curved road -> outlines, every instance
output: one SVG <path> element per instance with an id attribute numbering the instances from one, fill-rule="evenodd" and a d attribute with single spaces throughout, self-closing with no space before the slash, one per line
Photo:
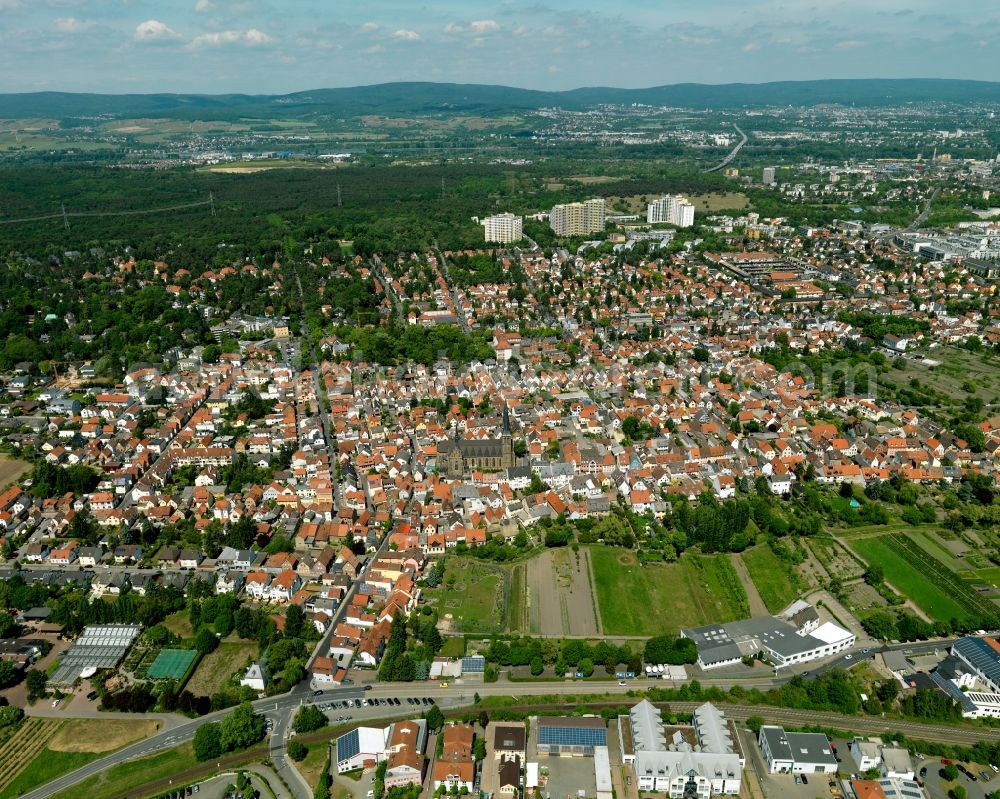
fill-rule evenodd
<path id="1" fill-rule="evenodd" d="M 706 174 L 721 170 L 729 165 L 737 156 L 748 140 L 748 136 L 738 126 L 734 124 L 735 130 L 741 135 L 742 139 L 726 157 L 724 160 L 714 167 L 704 170 Z"/>

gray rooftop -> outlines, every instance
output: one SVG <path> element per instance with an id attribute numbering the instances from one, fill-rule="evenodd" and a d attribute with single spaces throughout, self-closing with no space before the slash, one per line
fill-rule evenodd
<path id="1" fill-rule="evenodd" d="M 644 699 L 630 709 L 630 717 L 634 748 L 634 752 L 647 751 L 665 751 L 667 747 L 664 739 L 663 726 L 660 712 L 652 703 Z"/>

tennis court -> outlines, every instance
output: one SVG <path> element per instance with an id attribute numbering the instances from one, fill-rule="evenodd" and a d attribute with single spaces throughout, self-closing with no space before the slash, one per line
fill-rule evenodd
<path id="1" fill-rule="evenodd" d="M 156 658 L 147 670 L 146 677 L 152 679 L 179 679 L 183 677 L 190 665 L 194 660 L 197 654 L 194 650 L 168 649 L 163 649 L 158 654 Z"/>

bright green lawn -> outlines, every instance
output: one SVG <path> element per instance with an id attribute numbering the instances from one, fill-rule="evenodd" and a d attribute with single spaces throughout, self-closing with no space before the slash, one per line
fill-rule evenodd
<path id="1" fill-rule="evenodd" d="M 764 603 L 770 613 L 778 612 L 793 602 L 799 595 L 791 565 L 778 558 L 767 544 L 761 544 L 743 552 L 741 556 Z"/>
<path id="2" fill-rule="evenodd" d="M 716 621 L 728 621 L 745 616 L 745 592 L 725 587 L 728 562 L 719 566 L 720 556 L 684 555 L 677 563 L 639 565 L 633 553 L 627 550 L 596 546 L 590 550 L 599 605 L 605 633 L 612 635 L 642 635 L 675 634 L 682 628 L 693 627 Z"/>
<path id="3" fill-rule="evenodd" d="M 931 617 L 940 620 L 948 620 L 952 618 L 965 618 L 969 615 L 966 607 L 960 602 L 955 600 L 945 588 L 937 584 L 926 574 L 903 559 L 885 540 L 878 538 L 869 538 L 852 541 L 851 545 L 869 564 L 878 564 L 882 566 L 886 581 L 910 598 L 913 602 Z"/>
<path id="4" fill-rule="evenodd" d="M 191 743 L 186 744 L 146 757 L 122 763 L 111 768 L 101 774 L 86 779 L 56 795 L 52 799 L 78 799 L 82 797 L 95 797 L 112 796 L 125 793 L 135 787 L 182 772 L 197 765 Z"/>
<path id="5" fill-rule="evenodd" d="M 54 751 L 44 748 L 8 786 L 0 795 L 0 799 L 11 799 L 36 788 L 60 776 L 83 766 L 101 756 L 93 753 L 67 752 Z M 79 797 L 87 794 L 78 794 Z"/>

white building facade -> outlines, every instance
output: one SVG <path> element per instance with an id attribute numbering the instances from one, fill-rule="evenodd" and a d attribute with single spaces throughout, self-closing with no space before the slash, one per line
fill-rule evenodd
<path id="1" fill-rule="evenodd" d="M 667 195 L 650 202 L 647 207 L 647 223 L 652 224 L 662 223 L 671 224 L 681 227 L 691 227 L 694 223 L 694 206 L 683 196 Z"/>
<path id="2" fill-rule="evenodd" d="M 504 213 L 484 218 L 481 223 L 484 227 L 485 237 L 485 242 L 508 243 L 520 241 L 523 237 L 523 218 L 510 213 Z"/>

